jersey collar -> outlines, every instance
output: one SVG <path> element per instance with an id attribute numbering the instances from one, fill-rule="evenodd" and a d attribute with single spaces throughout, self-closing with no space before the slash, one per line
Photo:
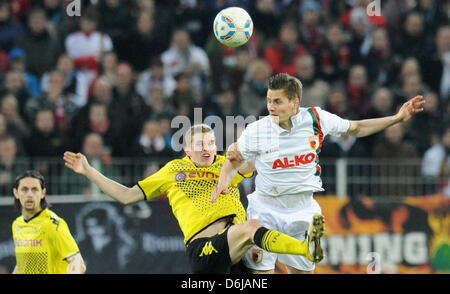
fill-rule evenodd
<path id="1" fill-rule="evenodd" d="M 300 125 L 301 121 L 301 112 L 300 114 L 301 108 L 299 108 L 298 113 L 292 116 L 291 117 L 292 125 L 293 125 L 291 130 L 289 131 L 281 127 L 278 123 L 274 122 L 273 118 L 269 116 L 272 126 L 277 130 L 278 134 L 286 133 L 290 133 L 291 131 L 295 129 Z"/>
<path id="2" fill-rule="evenodd" d="M 45 209 L 43 209 L 37 213 L 27 220 L 24 218 L 23 219 L 25 223 L 28 223 L 32 220 L 40 215 Z"/>
<path id="3" fill-rule="evenodd" d="M 196 167 L 198 167 L 187 154 L 183 159 L 188 160 L 190 163 Z M 217 155 L 214 155 L 214 159 L 211 165 L 211 166 L 215 163 L 217 159 Z"/>

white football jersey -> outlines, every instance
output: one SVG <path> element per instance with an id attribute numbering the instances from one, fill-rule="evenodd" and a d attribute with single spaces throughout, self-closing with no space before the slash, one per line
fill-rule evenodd
<path id="1" fill-rule="evenodd" d="M 350 122 L 317 107 L 310 108 L 300 108 L 298 114 L 292 117 L 293 126 L 290 131 L 283 129 L 275 122 L 273 117 L 268 116 L 248 125 L 239 138 L 237 142 L 239 150 L 246 161 L 254 162 L 257 171 L 256 182 L 256 191 L 266 196 L 278 196 L 308 191 L 323 191 L 321 177 L 320 179 L 321 169 L 319 163 L 319 155 L 324 137 L 329 134 L 337 136 L 348 131 Z"/>

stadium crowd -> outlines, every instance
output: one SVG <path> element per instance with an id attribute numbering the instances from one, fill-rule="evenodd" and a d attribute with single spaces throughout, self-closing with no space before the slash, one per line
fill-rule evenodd
<path id="1" fill-rule="evenodd" d="M 17 158 L 61 157 L 66 149 L 100 158 L 105 165 L 113 158 L 128 157 L 175 157 L 181 155 L 170 148 L 174 131 L 170 126 L 173 116 L 183 115 L 193 119 L 193 108 L 201 106 L 203 116 L 258 116 L 267 114 L 265 97 L 267 77 L 283 71 L 296 76 L 303 82 L 302 107 L 317 106 L 348 119 L 372 118 L 394 114 L 399 106 L 409 98 L 421 94 L 427 99 L 425 110 L 406 125 L 397 125 L 380 134 L 360 140 L 347 136 L 339 138 L 328 137 L 324 144 L 320 158 L 365 157 L 398 159 L 425 158 L 421 175 L 438 178 L 450 177 L 450 1 L 446 0 L 332 0 L 240 0 L 82 0 L 81 17 L 70 16 L 65 12 L 70 0 L 0 0 L 0 183 L 2 195 L 9 195 Z M 212 33 L 212 22 L 217 12 L 228 6 L 241 6 L 248 10 L 254 22 L 254 33 L 247 45 L 236 49 L 221 46 Z M 367 5 L 381 3 L 382 15 L 367 15 Z"/>

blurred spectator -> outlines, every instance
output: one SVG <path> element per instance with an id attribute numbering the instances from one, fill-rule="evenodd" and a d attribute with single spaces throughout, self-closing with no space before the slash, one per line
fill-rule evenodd
<path id="1" fill-rule="evenodd" d="M 384 28 L 378 28 L 373 31 L 372 36 L 373 41 L 370 49 L 367 55 L 363 57 L 363 62 L 367 68 L 369 77 L 371 82 L 377 85 L 381 86 L 385 86 L 391 83 L 394 79 L 394 72 L 396 63 L 396 59 L 393 51 L 391 47 L 391 43 L 389 38 L 388 31 Z"/>
<path id="2" fill-rule="evenodd" d="M 81 152 L 85 155 L 91 164 L 93 166 L 103 174 L 106 176 L 111 177 L 111 179 L 117 180 L 119 176 L 119 172 L 111 163 L 110 153 L 104 143 L 102 136 L 94 132 L 86 134 L 83 139 Z M 62 172 L 61 181 L 61 193 L 66 194 L 74 194 L 91 196 L 95 193 L 100 193 L 97 189 L 87 178 L 79 176 L 74 177 L 74 175 L 65 167 Z"/>
<path id="3" fill-rule="evenodd" d="M 314 60 L 311 55 L 304 55 L 298 57 L 295 62 L 297 70 L 297 76 L 302 83 L 303 87 L 301 102 L 301 107 L 310 107 L 317 106 L 323 108 L 325 107 L 326 101 L 330 91 L 330 87 L 327 82 L 324 81 L 316 76 L 316 72 Z"/>
<path id="4" fill-rule="evenodd" d="M 207 85 L 206 83 L 210 75 L 210 66 L 208 57 L 203 49 L 193 44 L 187 30 L 183 29 L 176 29 L 173 34 L 170 48 L 162 53 L 161 58 L 166 72 L 174 77 L 183 72 L 188 73 L 190 77 L 190 82 L 194 90 L 203 93 L 206 89 Z"/>
<path id="5" fill-rule="evenodd" d="M 28 100 L 30 95 L 26 87 L 24 75 L 19 72 L 11 71 L 7 73 L 4 88 L 0 89 L 0 97 L 3 97 L 9 94 L 14 95 L 18 101 L 19 111 L 20 115 L 25 118 L 25 106 Z"/>
<path id="6" fill-rule="evenodd" d="M 194 43 L 199 46 L 203 47 L 209 35 L 210 27 L 212 27 L 212 23 L 215 16 L 213 12 L 209 9 L 210 1 L 177 1 L 177 6 L 173 10 L 174 14 L 173 15 L 174 19 L 173 24 L 177 27 L 181 27 L 185 28 L 191 36 Z"/>
<path id="7" fill-rule="evenodd" d="M 368 111 L 367 118 L 378 118 L 393 115 L 394 113 L 394 104 L 392 92 L 387 88 L 379 88 L 372 95 L 370 107 Z"/>
<path id="8" fill-rule="evenodd" d="M 429 177 L 436 183 L 440 183 L 444 186 L 444 190 L 449 197 L 450 195 L 448 189 L 450 182 L 450 127 L 446 126 L 448 127 L 441 133 L 439 142 L 435 144 L 426 151 L 423 157 L 422 164 L 422 175 Z"/>
<path id="9" fill-rule="evenodd" d="M 106 105 L 98 103 L 92 103 L 89 108 L 88 119 L 79 123 L 77 129 L 74 130 L 74 144 L 73 148 L 80 151 L 84 137 L 88 134 L 94 132 L 102 136 L 105 147 L 109 149 L 109 153 L 113 156 L 123 156 L 125 152 L 124 150 L 127 143 L 124 138 L 123 127 L 118 123 L 121 123 L 110 116 Z"/>
<path id="10" fill-rule="evenodd" d="M 349 75 L 346 87 L 347 95 L 347 101 L 351 110 L 354 112 L 358 113 L 361 117 L 365 117 L 367 113 L 369 105 L 369 96 L 370 85 L 368 81 L 367 71 L 365 67 L 361 65 L 355 65 L 350 68 Z"/>
<path id="11" fill-rule="evenodd" d="M 435 42 L 435 48 L 430 57 L 424 60 L 423 67 L 424 71 L 423 74 L 424 80 L 432 89 L 434 91 L 440 94 L 441 102 L 446 103 L 450 100 L 450 24 L 439 28 L 436 35 Z"/>
<path id="12" fill-rule="evenodd" d="M 115 51 L 107 51 L 109 52 L 104 52 L 102 56 L 101 57 L 101 63 L 100 74 L 103 78 L 108 80 L 108 81 L 112 86 L 116 85 L 116 70 L 119 63 L 118 57 Z M 93 84 L 95 83 L 94 81 Z"/>
<path id="13" fill-rule="evenodd" d="M 68 55 L 74 60 L 75 68 L 79 70 L 86 80 L 89 85 L 97 74 L 99 70 L 99 64 L 102 53 L 110 51 L 113 49 L 113 44 L 109 35 L 98 31 L 97 28 L 97 14 L 91 10 L 87 10 L 80 16 L 80 30 L 72 33 L 67 36 L 65 40 L 65 47 Z"/>
<path id="14" fill-rule="evenodd" d="M 26 17 L 29 13 L 32 8 L 33 4 L 32 5 L 32 0 L 9 0 L 10 7 L 11 9 L 11 13 L 14 18 L 19 20 L 22 22 L 26 22 Z"/>
<path id="15" fill-rule="evenodd" d="M 97 10 L 99 13 L 99 26 L 100 30 L 104 32 L 110 36 L 112 40 L 115 48 L 121 35 L 129 33 L 128 32 L 127 28 L 131 27 L 133 20 L 129 9 L 125 6 L 124 1 L 120 0 L 103 0 L 99 2 Z"/>
<path id="16" fill-rule="evenodd" d="M 258 31 L 267 38 L 276 38 L 280 23 L 280 17 L 279 12 L 277 7 L 278 3 L 274 0 L 255 0 L 253 9 L 250 9 L 249 12 L 252 18 L 254 26 L 254 31 Z"/>
<path id="17" fill-rule="evenodd" d="M 422 79 L 420 75 L 405 75 L 405 77 L 402 83 L 401 87 L 397 93 L 397 96 L 395 101 L 396 105 L 396 106 L 400 106 L 401 104 L 414 97 L 418 95 L 421 95 L 427 91 L 427 87 L 423 84 Z"/>
<path id="18" fill-rule="evenodd" d="M 356 112 L 352 110 L 347 102 L 346 91 L 344 86 L 335 85 L 331 90 L 327 100 L 325 108 L 326 110 L 343 118 L 350 119 L 356 119 L 360 116 Z"/>
<path id="19" fill-rule="evenodd" d="M 26 69 L 26 54 L 24 50 L 20 48 L 15 48 L 10 51 L 9 55 L 10 65 L 10 71 L 14 71 L 23 74 L 25 81 L 25 85 L 29 94 L 32 96 L 35 96 L 41 94 L 41 90 L 38 77 L 33 74 Z"/>
<path id="20" fill-rule="evenodd" d="M 139 72 L 145 70 L 147 66 L 146 61 L 149 61 L 160 56 L 163 51 L 169 46 L 168 37 L 161 34 L 160 28 L 156 27 L 154 15 L 147 11 L 140 11 L 137 18 L 136 22 L 131 31 L 120 36 L 120 40 L 116 46 L 119 57 L 128 62 Z"/>
<path id="21" fill-rule="evenodd" d="M 64 133 L 70 125 L 70 122 L 78 108 L 74 101 L 74 94 L 64 94 L 64 75 L 57 71 L 53 71 L 50 76 L 48 92 L 45 93 L 38 97 L 28 100 L 25 111 L 29 121 L 35 121 L 38 110 L 43 108 L 48 109 L 48 108 L 52 109 L 55 115 L 57 128 L 61 133 Z"/>
<path id="22" fill-rule="evenodd" d="M 124 136 L 125 144 L 131 143 L 134 138 L 139 134 L 139 130 L 148 113 L 146 110 L 146 106 L 142 97 L 135 91 L 135 73 L 129 64 L 125 63 L 120 63 L 116 69 L 116 85 L 113 89 L 114 102 L 121 106 L 121 110 L 126 116 L 126 125 L 125 127 L 127 131 L 126 135 Z"/>
<path id="23" fill-rule="evenodd" d="M 366 9 L 360 7 L 352 9 L 350 16 L 350 30 L 351 38 L 349 43 L 351 60 L 353 64 L 362 62 L 363 56 L 367 54 L 369 51 L 372 37 L 371 33 L 372 29 L 372 24 L 367 14 Z"/>
<path id="24" fill-rule="evenodd" d="M 326 39 L 318 57 L 319 63 L 318 69 L 322 77 L 330 83 L 347 75 L 351 60 L 350 59 L 350 49 L 348 45 L 348 39 L 340 23 L 333 23 L 327 27 Z"/>
<path id="25" fill-rule="evenodd" d="M 423 15 L 420 12 L 411 11 L 406 14 L 401 35 L 397 39 L 396 50 L 403 58 L 410 57 L 414 57 L 420 60 L 426 56 L 429 45 L 429 41 L 425 32 L 424 21 Z"/>
<path id="26" fill-rule="evenodd" d="M 45 12 L 41 9 L 36 9 L 31 11 L 28 18 L 28 30 L 24 35 L 24 36 L 17 40 L 17 47 L 22 48 L 26 53 L 26 70 L 40 78 L 42 74 L 52 69 L 55 64 L 61 50 L 56 36 L 50 34 L 47 28 L 48 22 Z"/>
<path id="27" fill-rule="evenodd" d="M 300 14 L 301 20 L 299 28 L 299 33 L 301 42 L 306 48 L 309 52 L 313 53 L 317 52 L 321 49 L 323 42 L 324 29 L 321 25 L 321 11 L 322 7 L 318 1 L 304 1 L 300 6 Z"/>
<path id="28" fill-rule="evenodd" d="M 414 159 L 419 159 L 419 153 L 415 147 L 404 140 L 405 132 L 405 126 L 401 124 L 397 124 L 390 127 L 383 132 L 384 136 L 384 139 L 375 145 L 373 151 L 373 156 L 377 161 L 376 169 L 378 172 L 370 175 L 373 177 L 390 177 L 390 184 L 386 184 L 380 185 L 376 184 L 372 187 L 373 191 L 373 195 L 379 196 L 400 195 L 415 195 L 414 185 L 399 179 L 406 179 L 410 181 L 415 177 L 417 177 L 421 173 L 414 164 Z M 402 164 L 397 166 L 391 166 L 392 161 L 402 162 Z M 409 161 L 413 164 L 408 165 Z"/>
<path id="29" fill-rule="evenodd" d="M 220 117 L 224 124 L 228 115 L 234 117 L 240 114 L 240 111 L 236 95 L 234 93 L 232 90 L 225 90 L 220 92 L 216 95 L 214 95 L 210 104 L 207 109 L 207 116 L 214 115 Z"/>
<path id="30" fill-rule="evenodd" d="M 18 153 L 16 141 L 13 137 L 7 137 L 0 140 L 0 195 L 4 196 L 7 195 L 11 195 L 13 185 L 16 175 L 23 171 L 28 169 L 24 163 L 19 163 L 17 159 Z"/>
<path id="31" fill-rule="evenodd" d="M 8 52 L 14 47 L 16 39 L 20 37 L 24 33 L 24 29 L 21 23 L 11 17 L 11 13 L 9 4 L 7 0 L 2 0 L 0 3 L 0 49 L 4 51 L 4 52 Z"/>
<path id="32" fill-rule="evenodd" d="M 162 87 L 156 87 L 151 88 L 149 93 L 145 102 L 151 108 L 151 112 L 152 116 L 165 115 L 172 117 L 176 115 L 176 110 L 171 102 L 170 97 L 165 96 Z"/>
<path id="33" fill-rule="evenodd" d="M 85 105 L 85 98 L 87 94 L 88 90 L 88 86 L 87 81 L 83 80 L 83 76 L 78 73 L 74 68 L 74 63 L 72 59 L 66 54 L 62 54 L 58 59 L 56 67 L 56 70 L 62 74 L 64 78 L 64 94 L 75 95 L 73 102 L 79 106 Z M 49 72 L 44 74 L 41 80 L 41 88 L 43 92 L 48 92 L 50 76 L 51 76 L 51 72 Z"/>
<path id="34" fill-rule="evenodd" d="M 412 57 L 410 57 L 403 60 L 400 66 L 399 73 L 396 81 L 395 88 L 396 91 L 401 91 L 402 85 L 407 77 L 412 76 L 421 76 L 421 66 L 416 58 Z"/>
<path id="35" fill-rule="evenodd" d="M 17 99 L 11 93 L 1 98 L 0 105 L 0 112 L 4 117 L 6 121 L 9 132 L 17 138 L 21 139 L 21 140 L 29 136 L 30 132 L 30 129 L 25 120 L 21 116 L 19 112 Z"/>
<path id="36" fill-rule="evenodd" d="M 162 134 L 159 122 L 154 120 L 149 120 L 144 122 L 141 135 L 137 139 L 137 141 L 132 148 L 131 156 L 140 157 L 145 157 L 156 158 L 162 156 L 173 156 L 172 150 L 170 145 L 167 145 L 165 139 Z"/>
<path id="37" fill-rule="evenodd" d="M 296 26 L 294 22 L 286 22 L 281 25 L 278 35 L 278 38 L 275 44 L 266 48 L 265 53 L 265 58 L 272 68 L 274 74 L 278 73 L 285 72 L 291 75 L 296 75 L 295 60 L 298 56 L 306 54 L 306 50 L 302 45 L 298 43 L 299 33 Z"/>
<path id="38" fill-rule="evenodd" d="M 160 87 L 163 91 L 165 96 L 170 96 L 173 92 L 176 84 L 174 78 L 170 75 L 165 72 L 163 64 L 160 59 L 154 59 L 149 63 L 149 68 L 144 71 L 140 73 L 136 85 L 136 91 L 143 97 L 148 97 L 150 90 L 155 87 Z"/>
<path id="39" fill-rule="evenodd" d="M 30 137 L 25 140 L 25 144 L 28 156 L 45 157 L 49 157 L 62 156 L 64 145 L 63 139 L 57 130 L 55 126 L 55 118 L 53 113 L 51 109 L 40 109 L 36 115 L 36 120 L 32 131 Z"/>
<path id="40" fill-rule="evenodd" d="M 356 138 L 345 133 L 339 137 L 333 136 L 329 136 L 325 139 L 320 155 L 321 158 L 366 158 L 370 156 L 369 150 L 366 147 L 361 141 L 356 139 Z"/>
<path id="41" fill-rule="evenodd" d="M 422 14 L 424 19 L 425 30 L 428 35 L 434 35 L 438 27 L 442 25 L 448 24 L 450 18 L 444 13 L 442 1 L 437 0 L 418 0 L 414 2 L 418 3 L 413 10 L 418 12 Z"/>
<path id="42" fill-rule="evenodd" d="M 382 159 L 388 159 L 413 158 L 417 158 L 419 154 L 416 148 L 412 145 L 404 141 L 405 132 L 405 128 L 402 124 L 398 124 L 390 127 L 383 132 L 384 138 L 374 146 L 373 155 L 375 158 Z"/>
<path id="43" fill-rule="evenodd" d="M 378 118 L 393 115 L 395 114 L 395 110 L 393 93 L 387 88 L 379 88 L 373 93 L 371 97 L 370 106 L 367 114 L 365 118 L 369 119 L 374 118 Z M 364 144 L 369 152 L 369 158 L 373 147 L 377 142 L 382 140 L 383 133 L 377 133 L 357 140 Z"/>
<path id="44" fill-rule="evenodd" d="M 434 142 L 436 137 L 438 137 L 438 133 L 441 131 L 443 124 L 442 120 L 439 98 L 437 94 L 433 92 L 428 92 L 423 95 L 426 101 L 424 107 L 424 111 L 418 114 L 412 119 L 409 133 L 414 141 L 416 146 L 422 155 Z"/>
<path id="45" fill-rule="evenodd" d="M 259 59 L 252 62 L 249 66 L 246 73 L 246 77 L 243 84 L 239 90 L 239 108 L 243 115 L 246 116 L 252 115 L 257 117 L 266 110 L 267 79 L 272 75 L 272 69 L 266 61 Z"/>
<path id="46" fill-rule="evenodd" d="M 172 104 L 175 108 L 178 114 L 180 115 L 193 116 L 193 108 L 199 105 L 198 100 L 199 93 L 195 92 L 190 82 L 191 82 L 190 76 L 186 73 L 180 73 L 175 76 L 176 83 L 176 87 L 170 99 Z"/>

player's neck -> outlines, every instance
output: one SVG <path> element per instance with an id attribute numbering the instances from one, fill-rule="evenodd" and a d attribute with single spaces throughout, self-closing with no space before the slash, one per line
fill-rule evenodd
<path id="1" fill-rule="evenodd" d="M 44 209 L 40 208 L 36 210 L 28 210 L 22 209 L 22 215 L 25 221 L 28 221 L 34 217 L 42 212 L 43 210 Z"/>
<path id="2" fill-rule="evenodd" d="M 292 115 L 287 118 L 287 119 L 283 121 L 279 121 L 279 123 L 278 123 L 280 127 L 289 131 L 293 128 L 293 125 L 292 118 L 299 113 L 298 109 L 296 109 Z"/>

